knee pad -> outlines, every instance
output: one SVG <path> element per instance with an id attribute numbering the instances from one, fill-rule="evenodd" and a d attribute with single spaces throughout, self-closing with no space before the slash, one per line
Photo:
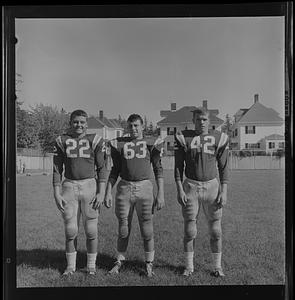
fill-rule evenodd
<path id="1" fill-rule="evenodd" d="M 221 238 L 222 234 L 221 226 L 220 222 L 217 222 L 214 224 L 215 223 L 209 224 L 209 230 L 210 238 L 213 240 L 219 240 Z"/>
<path id="2" fill-rule="evenodd" d="M 192 221 L 187 221 L 185 222 L 184 233 L 185 239 L 190 240 L 195 239 L 197 234 L 196 221 L 194 220 L 190 220 Z"/>
<path id="3" fill-rule="evenodd" d="M 118 229 L 119 234 L 119 238 L 125 239 L 126 238 L 129 236 L 129 232 L 128 223 L 127 219 L 124 219 L 119 221 L 119 231 Z"/>
<path id="4" fill-rule="evenodd" d="M 65 225 L 65 231 L 66 239 L 68 240 L 72 240 L 76 238 L 78 233 L 78 227 L 76 223 L 74 222 L 67 222 Z"/>
<path id="5" fill-rule="evenodd" d="M 87 239 L 96 239 L 97 237 L 97 219 L 92 219 L 90 220 L 86 220 L 84 225 L 85 227 L 85 232 Z"/>
<path id="6" fill-rule="evenodd" d="M 144 240 L 148 240 L 147 241 L 152 239 L 153 237 L 153 225 L 152 220 L 147 220 L 149 221 L 143 221 L 141 225 L 142 231 L 142 236 Z"/>

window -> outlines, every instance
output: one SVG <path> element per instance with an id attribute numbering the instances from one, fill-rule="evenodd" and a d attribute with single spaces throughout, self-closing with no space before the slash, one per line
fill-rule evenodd
<path id="1" fill-rule="evenodd" d="M 236 129 L 232 131 L 232 137 L 236 137 L 238 134 L 238 130 L 236 127 Z"/>
<path id="2" fill-rule="evenodd" d="M 121 133 L 118 129 L 116 132 L 116 137 L 120 137 L 121 135 Z"/>
<path id="3" fill-rule="evenodd" d="M 285 148 L 284 145 L 285 147 L 284 143 L 285 142 L 280 142 L 279 141 L 278 146 L 280 149 L 284 149 Z"/>
<path id="4" fill-rule="evenodd" d="M 173 128 L 173 129 L 169 127 L 167 127 L 167 135 L 174 135 L 176 132 L 176 127 Z"/>
<path id="5" fill-rule="evenodd" d="M 268 143 L 269 149 L 274 149 L 275 147 L 275 143 L 274 142 L 270 142 Z"/>
<path id="6" fill-rule="evenodd" d="M 245 149 L 260 149 L 260 143 L 245 143 Z"/>
<path id="7" fill-rule="evenodd" d="M 255 134 L 255 126 L 245 126 L 245 134 Z"/>
<path id="8" fill-rule="evenodd" d="M 212 129 L 215 130 L 215 126 L 213 124 Z"/>

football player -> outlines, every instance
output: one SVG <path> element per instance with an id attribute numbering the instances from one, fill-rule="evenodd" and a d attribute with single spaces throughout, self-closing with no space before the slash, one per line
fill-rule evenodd
<path id="1" fill-rule="evenodd" d="M 117 259 L 114 266 L 109 272 L 111 274 L 117 274 L 125 259 L 130 233 L 133 213 L 135 208 L 138 218 L 145 252 L 146 274 L 149 277 L 153 276 L 154 245 L 153 222 L 153 210 L 155 206 L 159 211 L 164 205 L 164 193 L 163 170 L 161 163 L 161 158 L 163 151 L 163 141 L 159 138 L 151 140 L 143 137 L 143 121 L 140 115 L 135 114 L 131 114 L 127 120 L 129 133 L 129 137 L 119 137 L 112 141 L 110 145 L 113 163 L 106 189 L 105 205 L 110 208 L 112 201 L 112 188 L 115 184 L 119 175 L 121 179 L 117 186 L 117 190 L 115 198 L 115 213 L 118 220 Z M 154 201 L 152 178 L 152 165 L 157 185 L 157 195 Z"/>
<path id="2" fill-rule="evenodd" d="M 56 204 L 62 215 L 65 227 L 65 244 L 67 267 L 63 275 L 69 275 L 74 273 L 76 269 L 76 260 L 77 238 L 80 216 L 82 215 L 83 224 L 86 236 L 87 260 L 87 269 L 88 274 L 92 275 L 96 274 L 97 236 L 98 210 L 104 199 L 105 187 L 107 176 L 106 172 L 104 155 L 105 147 L 103 139 L 96 134 L 86 134 L 87 126 L 87 114 L 82 110 L 76 110 L 71 113 L 70 120 L 70 128 L 67 133 L 57 137 L 55 147 L 53 162 L 53 180 L 54 196 Z M 64 171 L 64 180 L 61 179 Z"/>
<path id="3" fill-rule="evenodd" d="M 185 258 L 185 265 L 184 276 L 190 276 L 194 270 L 193 260 L 195 239 L 197 234 L 197 222 L 200 206 L 202 207 L 208 223 L 210 239 L 210 246 L 212 254 L 212 270 L 211 275 L 217 277 L 224 276 L 221 265 L 222 245 L 222 234 L 221 227 L 222 207 L 226 204 L 227 198 L 227 184 L 229 179 L 228 168 L 228 147 L 229 139 L 227 135 L 216 130 L 209 131 L 209 112 L 201 107 L 193 111 L 193 121 L 195 125 L 195 130 L 186 130 L 175 133 L 175 165 L 174 174 L 177 190 L 177 198 L 182 207 L 182 212 L 184 220 L 184 237 L 183 241 Z M 183 182 L 183 171 L 185 174 L 185 179 Z"/>

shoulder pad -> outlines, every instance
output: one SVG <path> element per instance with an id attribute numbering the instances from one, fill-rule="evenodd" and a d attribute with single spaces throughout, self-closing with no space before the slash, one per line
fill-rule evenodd
<path id="1" fill-rule="evenodd" d="M 176 132 L 175 136 L 175 140 L 176 140 L 184 147 L 185 147 L 185 143 L 186 144 L 184 136 L 182 132 L 180 131 L 181 132 Z"/>
<path id="2" fill-rule="evenodd" d="M 56 141 L 57 146 L 64 152 L 63 139 L 64 138 L 68 135 L 63 134 L 63 135 L 57 137 L 55 141 Z"/>
<path id="3" fill-rule="evenodd" d="M 218 145 L 218 147 L 216 148 L 221 149 L 219 148 L 226 146 L 224 147 L 228 148 L 229 137 L 228 136 L 226 133 L 220 132 L 220 137 Z"/>
<path id="4" fill-rule="evenodd" d="M 92 139 L 92 149 L 94 150 L 100 142 L 104 142 L 103 141 L 102 137 L 97 134 L 89 134 L 91 135 L 86 135 L 87 137 Z"/>
<path id="5" fill-rule="evenodd" d="M 164 141 L 161 137 L 157 137 L 156 140 L 155 140 L 153 145 L 156 146 L 164 143 Z"/>

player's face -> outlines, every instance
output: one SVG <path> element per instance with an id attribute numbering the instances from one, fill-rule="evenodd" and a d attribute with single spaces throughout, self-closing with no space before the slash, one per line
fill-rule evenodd
<path id="1" fill-rule="evenodd" d="M 209 118 L 208 114 L 195 114 L 193 121 L 195 125 L 195 129 L 198 133 L 203 134 L 207 134 L 209 129 Z"/>
<path id="2" fill-rule="evenodd" d="M 143 125 L 139 119 L 136 120 L 132 122 L 128 122 L 128 130 L 130 134 L 131 137 L 134 138 L 139 139 L 143 137 Z"/>
<path id="3" fill-rule="evenodd" d="M 87 127 L 87 121 L 86 117 L 82 116 L 75 116 L 70 122 L 72 133 L 78 136 L 83 134 L 86 133 Z"/>

